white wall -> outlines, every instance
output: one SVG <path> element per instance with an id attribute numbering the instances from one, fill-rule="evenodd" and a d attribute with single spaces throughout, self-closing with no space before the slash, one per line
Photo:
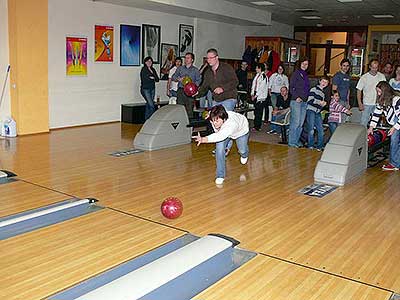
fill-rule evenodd
<path id="1" fill-rule="evenodd" d="M 9 64 L 9 51 L 8 28 L 8 15 L 7 0 L 0 0 L 0 96 L 3 89 L 3 85 L 5 81 L 7 68 Z M 2 119 L 11 115 L 10 108 L 10 94 L 9 77 L 8 77 L 3 98 L 0 109 L 0 119 Z"/>
<path id="2" fill-rule="evenodd" d="M 201 19 L 197 19 L 195 22 L 195 29 L 196 33 L 195 38 L 195 44 L 196 52 L 201 56 L 205 56 L 205 51 L 210 48 L 217 48 L 220 58 L 241 59 L 244 51 L 245 36 L 280 36 L 289 38 L 293 38 L 293 26 L 275 22 L 273 21 L 271 26 L 241 26 L 217 22 Z"/>
<path id="3" fill-rule="evenodd" d="M 161 26 L 161 42 L 177 44 L 179 23 L 195 25 L 194 53 L 198 58 L 197 65 L 201 64 L 200 57 L 204 56 L 207 49 L 211 47 L 217 48 L 222 58 L 241 58 L 244 46 L 244 35 L 258 35 L 271 36 L 276 35 L 292 37 L 293 31 L 292 26 L 275 23 L 271 26 L 245 27 L 145 10 L 97 2 L 78 0 L 49 0 L 49 98 L 50 128 L 78 125 L 120 120 L 120 104 L 131 102 L 144 102 L 139 91 L 140 82 L 139 73 L 141 67 L 119 67 L 119 24 L 129 24 L 133 25 L 152 24 Z M 66 35 L 88 36 L 88 77 L 66 77 L 65 72 L 65 39 Z M 94 63 L 94 24 L 101 24 L 114 25 L 114 63 Z M 156 95 L 160 95 L 162 100 L 166 98 L 165 92 L 166 80 L 156 85 Z M 158 64 L 155 69 L 160 69 Z"/>
<path id="4" fill-rule="evenodd" d="M 120 104 L 125 103 L 143 101 L 139 91 L 140 83 L 139 75 L 141 67 L 120 67 L 119 54 L 119 24 L 128 24 L 135 25 L 148 24 L 161 25 L 161 41 L 167 43 L 176 43 L 178 39 L 178 29 L 180 23 L 193 24 L 193 19 L 189 18 L 127 7 L 119 6 L 97 2 L 78 0 L 49 0 L 49 98 L 50 128 L 54 128 L 77 125 L 120 120 Z M 65 69 L 65 39 L 66 35 L 88 36 L 88 77 L 67 77 Z M 94 63 L 94 24 L 114 25 L 114 63 Z M 157 85 L 156 95 L 160 95 L 161 99 L 166 98 L 165 93 L 166 80 Z M 158 64 L 155 69 L 159 70 Z"/>

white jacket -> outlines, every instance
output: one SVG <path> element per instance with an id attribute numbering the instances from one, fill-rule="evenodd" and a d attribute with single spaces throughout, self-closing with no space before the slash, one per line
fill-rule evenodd
<path id="1" fill-rule="evenodd" d="M 222 125 L 218 131 L 212 134 L 207 136 L 208 142 L 213 143 L 222 141 L 228 138 L 236 139 L 248 133 L 249 131 L 249 124 L 247 118 L 243 115 L 232 111 L 228 111 L 228 118 Z"/>
<path id="2" fill-rule="evenodd" d="M 265 73 L 257 73 L 253 80 L 252 85 L 251 92 L 251 96 L 256 96 L 257 98 L 257 102 L 260 101 L 264 101 L 267 99 L 268 95 L 268 88 L 269 82 L 268 78 Z"/>
<path id="3" fill-rule="evenodd" d="M 289 91 L 289 84 L 288 77 L 284 74 L 280 74 L 276 72 L 277 73 L 272 74 L 269 80 L 269 88 L 270 88 L 272 93 L 280 93 L 280 90 L 282 86 L 286 86 L 288 89 Z"/>

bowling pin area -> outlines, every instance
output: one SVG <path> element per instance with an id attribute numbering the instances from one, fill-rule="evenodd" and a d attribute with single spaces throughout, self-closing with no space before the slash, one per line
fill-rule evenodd
<path id="1" fill-rule="evenodd" d="M 309 299 L 342 300 L 350 299 L 377 300 L 400 300 L 400 217 L 399 175 L 395 173 L 382 173 L 379 168 L 369 168 L 361 175 L 323 198 L 310 197 L 297 192 L 314 181 L 314 170 L 321 157 L 321 153 L 275 145 L 250 142 L 250 155 L 247 165 L 240 165 L 239 154 L 234 151 L 227 157 L 227 176 L 223 186 L 214 185 L 215 159 L 212 155 L 213 144 L 197 147 L 194 143 L 118 157 L 108 154 L 118 150 L 131 148 L 133 138 L 141 128 L 137 125 L 118 123 L 106 124 L 57 130 L 47 134 L 21 136 L 16 139 L 0 140 L 1 155 L 0 189 L 0 299 L 49 300 L 145 300 L 266 300 Z"/>

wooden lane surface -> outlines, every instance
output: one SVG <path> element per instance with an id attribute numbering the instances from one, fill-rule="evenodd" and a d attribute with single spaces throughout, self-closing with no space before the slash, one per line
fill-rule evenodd
<path id="1" fill-rule="evenodd" d="M 135 257 L 182 235 L 182 232 L 106 209 L 100 211 L 0 242 L 0 299 L 15 300 L 13 299 L 35 300 L 42 299 L 71 286 L 110 268 Z"/>
<path id="2" fill-rule="evenodd" d="M 53 191 L 28 183 L 21 181 L 15 181 L 9 183 L 0 185 L 0 217 L 2 217 L 33 209 L 65 200 L 71 198 L 70 196 Z"/>
<path id="3" fill-rule="evenodd" d="M 318 272 L 283 262 L 263 256 L 258 256 L 194 298 L 196 300 L 219 300 L 223 299 L 236 300 L 251 299 L 264 300 L 313 299 L 336 300 L 389 300 L 391 293 L 386 291 L 371 287 L 365 285 Z"/>
<path id="4" fill-rule="evenodd" d="M 135 127 L 116 124 L 105 125 L 56 131 L 49 135 L 25 137 L 19 140 L 21 150 L 3 160 L 3 164 L 14 167 L 30 180 L 81 197 L 96 197 L 105 205 L 133 214 L 161 222 L 167 223 L 200 235 L 217 232 L 233 236 L 241 241 L 244 248 L 257 251 L 400 292 L 400 271 L 397 267 L 400 257 L 400 195 L 398 174 L 381 172 L 378 168 L 368 170 L 361 178 L 321 199 L 308 197 L 297 193 L 299 189 L 313 182 L 313 172 L 320 153 L 302 149 L 289 149 L 285 146 L 250 143 L 250 158 L 247 166 L 240 165 L 238 155 L 233 151 L 227 160 L 228 176 L 223 188 L 217 188 L 214 183 L 215 162 L 211 155 L 212 145 L 203 145 L 199 147 L 188 145 L 162 150 L 137 154 L 122 158 L 116 158 L 106 155 L 107 152 L 130 147 Z M 160 202 L 168 196 L 177 196 L 184 202 L 184 213 L 178 220 L 169 221 L 160 216 Z M 28 153 L 22 145 L 26 142 L 32 143 L 37 138 L 36 146 L 44 139 L 44 149 L 38 148 Z M 35 167 L 17 168 L 33 162 Z M 41 171 L 35 169 L 40 165 L 45 165 Z M 34 160 L 27 159 L 33 156 Z"/>

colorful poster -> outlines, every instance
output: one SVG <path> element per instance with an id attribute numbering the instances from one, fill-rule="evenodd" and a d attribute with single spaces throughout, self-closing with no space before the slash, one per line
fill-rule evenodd
<path id="1" fill-rule="evenodd" d="M 120 25 L 120 66 L 140 66 L 140 35 L 141 27 L 139 26 L 124 25 Z"/>
<path id="2" fill-rule="evenodd" d="M 107 26 L 95 25 L 95 62 L 113 62 L 113 48 L 114 30 L 113 26 Z"/>
<path id="3" fill-rule="evenodd" d="M 168 77 L 170 69 L 174 66 L 175 62 L 175 58 L 177 57 L 178 50 L 178 46 L 179 45 L 162 43 L 161 46 L 161 61 L 160 76 L 160 80 L 168 80 Z"/>
<path id="4" fill-rule="evenodd" d="M 87 75 L 87 38 L 77 37 L 66 37 L 66 72 L 67 76 L 83 76 Z"/>

